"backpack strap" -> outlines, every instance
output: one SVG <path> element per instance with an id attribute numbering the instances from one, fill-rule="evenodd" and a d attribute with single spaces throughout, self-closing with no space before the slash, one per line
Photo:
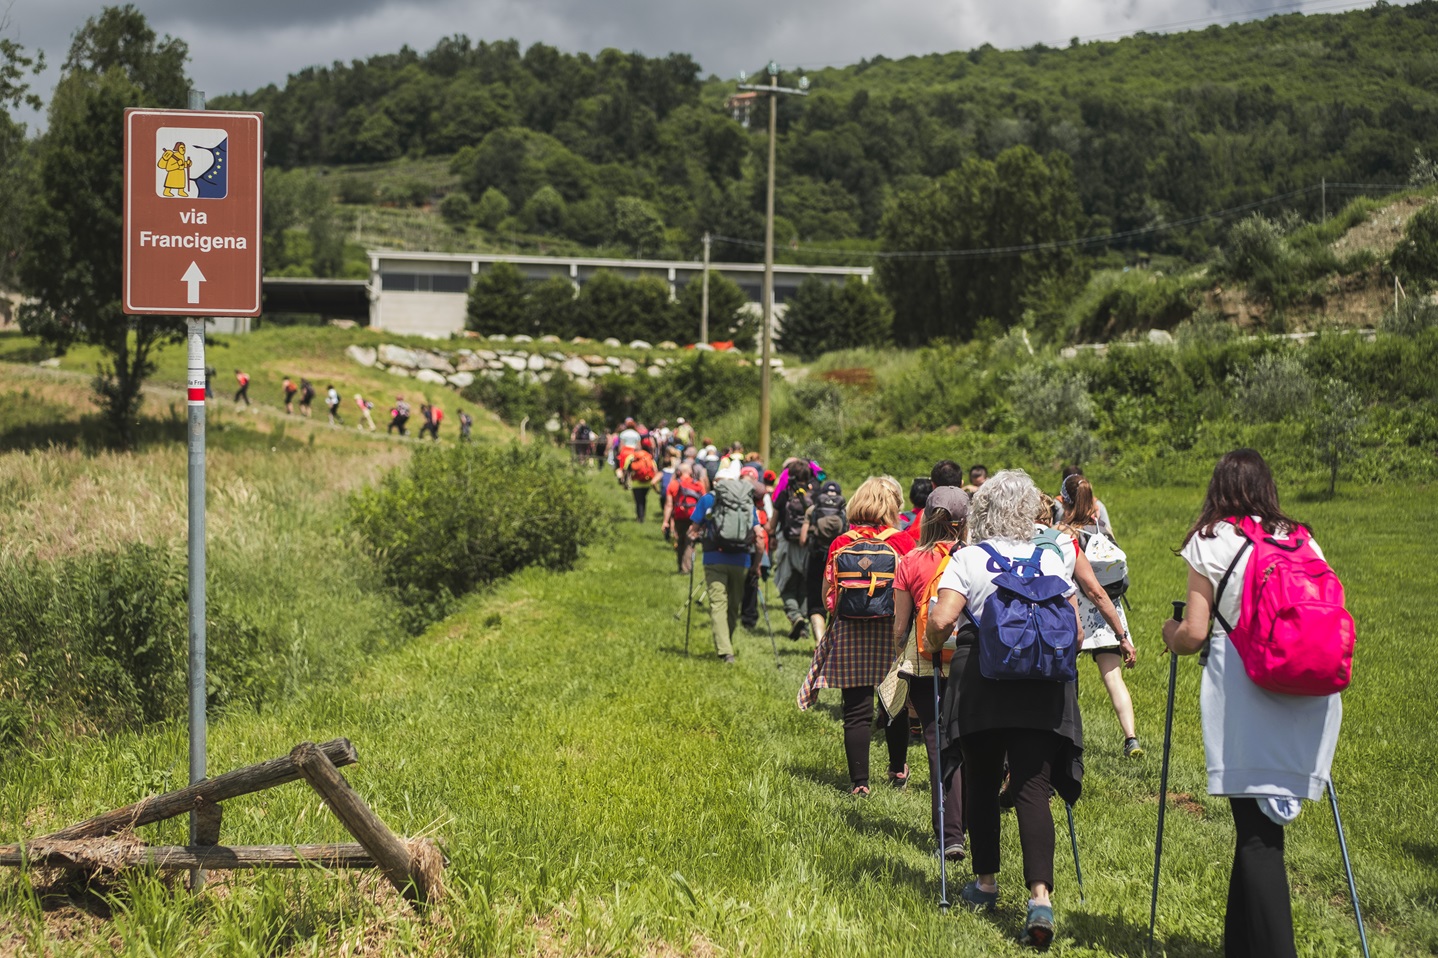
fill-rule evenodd
<path id="1" fill-rule="evenodd" d="M 880 542 L 886 542 L 891 537 L 901 531 L 890 526 L 873 538 Z"/>
<path id="2" fill-rule="evenodd" d="M 990 557 L 994 561 L 999 565 L 1001 571 L 1007 573 L 1013 573 L 1013 568 L 1009 561 L 999 553 L 988 542 L 982 542 L 978 544 Z"/>
<path id="3" fill-rule="evenodd" d="M 1217 588 L 1214 601 L 1213 614 L 1225 631 L 1225 633 L 1232 633 L 1232 627 L 1222 616 L 1218 611 L 1221 598 L 1239 561 L 1253 545 L 1252 540 L 1245 535 L 1244 542 L 1227 568 Z"/>

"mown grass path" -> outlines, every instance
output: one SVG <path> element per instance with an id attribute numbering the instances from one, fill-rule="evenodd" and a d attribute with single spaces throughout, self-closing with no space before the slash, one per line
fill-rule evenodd
<path id="1" fill-rule="evenodd" d="M 832 692 L 808 715 L 792 704 L 812 645 L 779 639 L 783 671 L 776 670 L 765 635 L 740 634 L 736 668 L 713 661 L 703 615 L 696 611 L 690 658 L 681 653 L 684 586 L 654 526 L 620 522 L 574 573 L 522 572 L 403 650 L 380 659 L 348 687 L 322 689 L 269 712 L 220 716 L 212 727 L 210 767 L 218 771 L 285 752 L 298 741 L 351 736 L 362 760 L 347 776 L 399 832 L 442 835 L 451 856 L 450 899 L 431 922 L 420 922 L 371 877 L 248 874 L 194 899 L 145 876 L 128 881 L 87 913 L 68 900 L 34 900 L 11 877 L 0 876 L 0 953 L 86 954 L 116 948 L 127 954 L 604 954 L 1019 955 L 1014 939 L 1022 914 L 1015 827 L 1007 816 L 1001 911 L 994 917 L 936 913 L 937 866 L 928 844 L 926 784 L 855 803 L 839 790 L 846 778 Z M 1438 789 L 1429 770 L 1435 723 L 1427 658 L 1438 580 L 1415 515 L 1433 490 L 1409 487 L 1292 507 L 1310 521 L 1347 584 L 1360 631 L 1356 686 L 1349 694 L 1336 772 L 1376 954 L 1430 955 L 1438 946 Z M 1166 668 L 1156 626 L 1183 585 L 1182 563 L 1172 555 L 1201 490 L 1102 490 L 1135 566 L 1134 622 L 1142 660 L 1129 677 L 1149 758 L 1122 760 L 1116 722 L 1091 664 L 1080 674 L 1089 754 L 1085 797 L 1076 812 L 1089 903 L 1079 905 L 1065 834 L 1059 834 L 1056 955 L 1142 955 L 1146 928 Z M 1170 956 L 1218 955 L 1232 834 L 1226 802 L 1206 797 L 1197 715 L 1198 662 L 1182 663 L 1171 790 L 1184 796 L 1170 812 L 1159 926 Z M 183 729 L 73 744 L 6 762 L 0 773 L 0 825 L 6 838 L 41 833 L 183 779 Z M 1334 957 L 1358 952 L 1330 816 L 1325 807 L 1309 806 L 1288 834 L 1301 955 Z M 304 787 L 295 784 L 226 806 L 226 843 L 339 841 L 340 828 Z M 182 842 L 180 823 L 145 829 L 151 841 Z M 911 752 L 917 784 L 926 781 L 922 749 Z"/>

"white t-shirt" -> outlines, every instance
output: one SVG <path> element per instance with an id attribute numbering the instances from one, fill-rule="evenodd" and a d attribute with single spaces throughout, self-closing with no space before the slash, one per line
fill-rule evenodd
<path id="1" fill-rule="evenodd" d="M 1252 682 L 1221 624 L 1215 617 L 1208 659 L 1202 675 L 1200 700 L 1210 795 L 1321 799 L 1330 774 L 1342 716 L 1341 696 L 1294 696 L 1267 691 Z M 1215 589 L 1247 539 L 1228 522 L 1218 524 L 1211 539 L 1196 534 L 1180 551 L 1187 564 L 1208 579 Z M 1218 602 L 1218 611 L 1231 625 L 1238 619 L 1250 550 L 1239 559 Z M 1323 556 L 1315 541 L 1313 551 Z"/>
<path id="2" fill-rule="evenodd" d="M 968 611 L 977 621 L 981 616 L 985 600 L 996 591 L 993 581 L 1002 571 L 993 564 L 990 555 L 980 545 L 970 545 L 963 548 L 953 554 L 939 582 L 937 591 L 949 590 L 958 592 L 966 598 Z M 1028 559 L 1038 547 L 1035 543 L 1006 539 L 991 539 L 986 543 L 1007 559 Z M 1071 566 L 1067 566 L 1051 549 L 1041 549 L 1040 570 L 1042 574 L 1060 577 L 1070 584 L 1067 595 L 1073 595 Z"/>
<path id="3" fill-rule="evenodd" d="M 619 448 L 638 448 L 641 441 L 640 435 L 636 429 L 630 428 L 625 428 L 619 434 Z"/>

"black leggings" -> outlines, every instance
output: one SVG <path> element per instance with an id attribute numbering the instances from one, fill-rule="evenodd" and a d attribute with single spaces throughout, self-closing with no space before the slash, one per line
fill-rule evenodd
<path id="1" fill-rule="evenodd" d="M 1055 836 L 1050 800 L 1052 770 L 1065 741 L 1053 731 L 1011 728 L 989 730 L 964 736 L 961 741 L 963 757 L 971 859 L 975 875 L 997 874 L 1000 864 L 1000 813 L 998 796 L 1002 784 L 1004 760 L 1007 755 L 1010 776 L 1009 793 L 1014 796 L 1026 887 L 1041 882 L 1053 891 Z"/>
<path id="2" fill-rule="evenodd" d="M 1224 931 L 1224 954 L 1230 958 L 1296 958 L 1289 887 L 1284 858 L 1284 829 L 1263 814 L 1255 798 L 1230 798 L 1236 833 L 1235 855 L 1231 874 Z"/>
<path id="3" fill-rule="evenodd" d="M 921 721 L 930 770 L 931 815 L 935 838 L 939 840 L 939 812 L 937 774 L 940 765 L 938 753 L 938 731 L 935 719 L 935 704 L 933 694 L 934 679 L 925 677 L 909 680 L 909 696 Z M 944 823 L 942 845 L 945 849 L 955 846 L 963 847 L 965 832 L 962 770 L 958 755 L 950 750 L 943 762 Z"/>
<path id="4" fill-rule="evenodd" d="M 647 501 L 650 490 L 649 485 L 635 485 L 631 489 L 634 498 L 636 517 L 637 521 L 644 522 L 646 517 L 647 507 Z"/>
<path id="5" fill-rule="evenodd" d="M 871 740 L 871 727 L 874 717 L 874 704 L 875 686 L 862 686 L 841 689 L 845 754 L 852 786 L 869 786 L 869 760 Z M 885 734 L 889 757 L 889 771 L 896 773 L 904 771 L 908 745 L 909 733 L 908 721 L 902 717 L 886 727 Z"/>

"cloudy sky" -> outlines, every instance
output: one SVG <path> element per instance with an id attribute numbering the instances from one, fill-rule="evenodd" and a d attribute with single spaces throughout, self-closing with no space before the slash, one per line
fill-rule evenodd
<path id="1" fill-rule="evenodd" d="M 779 4 L 761 0 L 304 0 L 133 0 L 157 30 L 187 40 L 192 56 L 190 75 L 210 96 L 277 83 L 301 67 L 395 51 L 403 44 L 425 51 L 440 37 L 461 32 L 475 39 L 517 38 L 524 45 L 540 40 L 568 51 L 596 51 L 611 46 L 658 56 L 675 50 L 694 54 L 706 74 L 731 76 L 775 58 L 785 66 L 841 65 L 877 54 L 892 56 L 971 48 L 987 42 L 1002 47 L 1065 43 L 1069 38 L 1110 39 L 1140 30 L 1164 31 L 1271 15 L 1283 11 L 1330 12 L 1369 5 L 1370 0 L 991 0 L 797 0 Z M 6 36 L 46 54 L 52 65 L 35 86 L 46 97 L 75 29 L 104 6 L 99 0 L 0 0 L 0 20 L 8 6 Z M 34 128 L 36 115 L 21 116 Z"/>

